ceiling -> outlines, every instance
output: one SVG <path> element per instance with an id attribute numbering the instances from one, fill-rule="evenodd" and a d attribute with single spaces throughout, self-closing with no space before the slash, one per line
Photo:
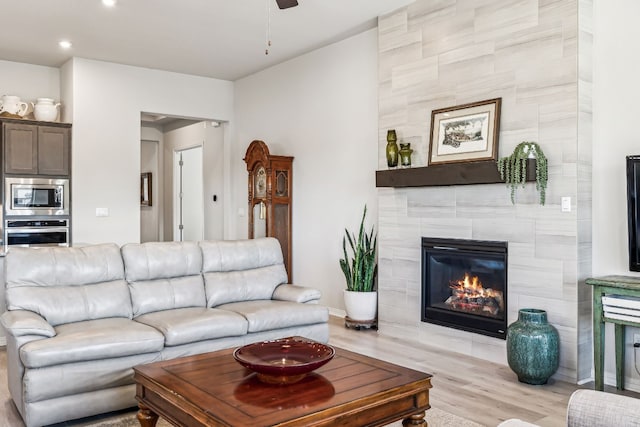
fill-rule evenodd
<path id="1" fill-rule="evenodd" d="M 119 0 L 114 8 L 107 8 L 98 0 L 18 0 L 4 3 L 1 11 L 4 17 L 1 32 L 5 35 L 0 40 L 0 60 L 59 67 L 72 56 L 228 80 L 236 80 L 304 53 L 375 27 L 378 15 L 383 15 L 410 3 L 415 0 L 299 0 L 299 6 L 284 10 L 279 10 L 274 0 Z M 267 26 L 270 16 L 271 42 L 269 54 L 265 55 Z M 74 44 L 67 52 L 58 47 L 57 42 L 67 38 Z M 267 13 L 268 4 L 272 10 Z"/>

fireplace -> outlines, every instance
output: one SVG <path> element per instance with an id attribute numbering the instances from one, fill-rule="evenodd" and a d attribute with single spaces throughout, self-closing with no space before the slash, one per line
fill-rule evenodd
<path id="1" fill-rule="evenodd" d="M 507 242 L 432 238 L 422 237 L 422 321 L 504 339 L 506 338 L 507 322 Z"/>

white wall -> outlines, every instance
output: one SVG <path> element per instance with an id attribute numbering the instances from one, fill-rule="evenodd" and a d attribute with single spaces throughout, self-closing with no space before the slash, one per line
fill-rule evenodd
<path id="1" fill-rule="evenodd" d="M 27 102 L 35 102 L 36 98 L 46 97 L 58 100 L 60 97 L 60 69 L 56 68 L 19 63 L 0 60 L 0 95 L 15 95 L 21 97 L 22 101 Z"/>
<path id="2" fill-rule="evenodd" d="M 73 122 L 72 141 L 73 199 L 73 226 L 74 244 L 83 243 L 112 242 L 120 244 L 139 241 L 140 235 L 139 184 L 140 154 L 140 112 L 160 113 L 177 116 L 230 121 L 233 115 L 233 82 L 77 58 L 74 58 L 61 69 L 61 76 L 64 86 L 60 89 L 72 113 L 66 120 Z M 109 217 L 95 217 L 95 210 L 100 207 L 109 209 Z"/>
<path id="3" fill-rule="evenodd" d="M 638 73 L 640 69 L 640 57 L 636 54 L 640 48 L 640 26 L 636 23 L 640 13 L 640 3 L 636 0 L 595 0 L 594 17 L 595 34 L 594 41 L 594 85 L 593 194 L 593 276 L 600 276 L 610 274 L 639 275 L 628 271 L 626 183 L 625 155 L 640 155 L 640 136 L 634 127 L 640 116 L 640 79 Z M 634 349 L 630 347 L 633 333 L 640 333 L 637 328 L 627 328 L 626 382 L 629 389 L 640 390 L 640 379 L 634 368 Z M 614 359 L 613 329 L 607 324 L 606 383 L 615 383 L 613 357 Z"/>
<path id="4" fill-rule="evenodd" d="M 640 113 L 640 58 L 637 54 L 640 48 L 640 28 L 637 24 L 637 19 L 640 15 L 640 2 L 633 0 L 617 0 L 613 2 L 602 0 L 595 0 L 595 32 L 594 48 L 596 60 L 594 64 L 594 150 L 593 187 L 594 220 L 593 235 L 593 271 L 594 275 L 613 274 L 631 274 L 628 269 L 626 191 L 626 174 L 625 155 L 640 155 L 640 135 L 635 129 Z"/>
<path id="5" fill-rule="evenodd" d="M 235 208 L 247 210 L 247 166 L 242 160 L 251 141 L 258 138 L 266 142 L 271 154 L 293 156 L 293 220 L 292 225 L 293 283 L 320 288 L 323 292 L 322 303 L 335 308 L 343 309 L 342 291 L 345 287 L 339 264 L 344 228 L 356 229 L 364 206 L 368 204 L 370 225 L 377 215 L 375 179 L 377 154 L 377 30 L 371 30 L 359 35 L 299 57 L 236 82 L 235 97 L 236 136 L 232 156 L 234 191 L 237 196 Z M 237 236 L 247 236 L 247 216 L 237 220 Z"/>

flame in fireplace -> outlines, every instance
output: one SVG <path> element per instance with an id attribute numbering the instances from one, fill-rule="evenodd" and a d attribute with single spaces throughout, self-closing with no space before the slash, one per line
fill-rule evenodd
<path id="1" fill-rule="evenodd" d="M 474 313 L 487 313 L 495 316 L 504 310 L 504 300 L 502 291 L 484 287 L 478 276 L 472 276 L 468 273 L 465 273 L 464 278 L 457 281 L 451 281 L 449 286 L 452 291 L 452 295 L 444 302 L 454 309 Z"/>

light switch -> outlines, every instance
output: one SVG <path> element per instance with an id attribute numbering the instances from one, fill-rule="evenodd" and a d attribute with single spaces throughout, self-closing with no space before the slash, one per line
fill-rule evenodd
<path id="1" fill-rule="evenodd" d="M 566 197 L 566 196 L 561 198 L 561 211 L 564 212 L 571 212 L 571 197 Z"/>
<path id="2" fill-rule="evenodd" d="M 107 208 L 96 208 L 96 216 L 99 217 L 105 217 L 109 216 L 109 209 Z"/>

